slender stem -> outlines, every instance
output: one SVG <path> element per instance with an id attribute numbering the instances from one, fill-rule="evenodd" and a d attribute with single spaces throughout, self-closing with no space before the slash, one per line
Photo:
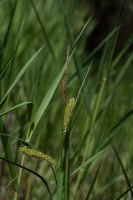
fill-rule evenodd
<path id="1" fill-rule="evenodd" d="M 19 188 L 22 174 L 22 168 L 20 168 L 18 178 L 18 188 Z M 26 137 L 26 142 L 28 140 L 30 128 L 30 124 L 29 122 L 28 129 Z M 16 192 L 15 191 L 14 200 L 17 200 L 18 198 L 18 192 Z M 25 155 L 22 156 L 21 165 L 23 166 L 24 163 Z"/>
<path id="2" fill-rule="evenodd" d="M 22 173 L 22 169 L 21 167 L 19 171 L 18 182 L 18 188 L 20 185 L 21 177 Z M 15 200 L 19 199 L 18 198 L 18 192 L 15 192 L 14 199 Z M 21 165 L 23 166 L 24 161 L 25 157 L 24 155 L 22 156 Z"/>

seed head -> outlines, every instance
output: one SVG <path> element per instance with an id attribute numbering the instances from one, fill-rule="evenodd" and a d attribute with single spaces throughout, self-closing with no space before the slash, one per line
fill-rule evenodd
<path id="1" fill-rule="evenodd" d="M 25 146 L 23 147 L 21 149 L 21 146 L 18 150 L 19 152 L 23 152 L 22 153 L 27 155 L 33 157 L 44 160 L 46 160 L 51 164 L 57 164 L 55 160 L 41 152 L 34 149 L 30 149 Z"/>
<path id="2" fill-rule="evenodd" d="M 64 118 L 64 123 L 63 132 L 66 133 L 69 127 L 72 115 L 75 104 L 75 99 L 73 98 L 71 98 L 67 104 L 65 109 Z"/>

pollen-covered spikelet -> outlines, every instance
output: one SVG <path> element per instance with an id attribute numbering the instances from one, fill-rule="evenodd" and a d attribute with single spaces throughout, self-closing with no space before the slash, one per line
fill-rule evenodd
<path id="1" fill-rule="evenodd" d="M 71 118 L 75 104 L 75 99 L 73 98 L 71 98 L 67 104 L 65 110 L 64 117 L 64 121 L 63 132 L 66 133 L 68 129 L 70 124 Z"/>
<path id="2" fill-rule="evenodd" d="M 55 160 L 41 152 L 34 149 L 30 149 L 25 146 L 23 147 L 21 149 L 21 146 L 18 150 L 19 152 L 23 152 L 22 153 L 27 155 L 33 157 L 44 160 L 46 160 L 50 163 L 53 164 L 57 164 Z"/>

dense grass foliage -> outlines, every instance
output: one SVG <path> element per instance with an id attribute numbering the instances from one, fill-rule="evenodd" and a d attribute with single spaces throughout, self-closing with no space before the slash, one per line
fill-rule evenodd
<path id="1" fill-rule="evenodd" d="M 0 34 L 0 123 L 0 171 L 0 199 L 26 200 L 33 199 L 73 200 L 102 199 L 133 199 L 133 179 L 132 175 L 133 149 L 132 135 L 133 131 L 132 125 L 133 119 L 133 89 L 132 76 L 133 56 L 132 49 L 133 37 L 132 33 L 123 43 L 119 50 L 119 37 L 124 17 L 126 14 L 128 7 L 118 5 L 118 11 L 115 15 L 114 24 L 112 28 L 99 44 L 92 49 L 86 48 L 87 41 L 91 40 L 91 36 L 96 25 L 96 21 L 91 14 L 91 6 L 89 9 L 84 2 L 77 3 L 76 1 L 52 1 L 16 0 L 10 1 L 4 0 L 0 2 L 0 25 L 1 29 Z"/>

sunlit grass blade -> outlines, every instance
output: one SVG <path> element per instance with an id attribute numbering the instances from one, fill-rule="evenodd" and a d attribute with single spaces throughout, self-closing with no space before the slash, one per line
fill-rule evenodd
<path id="1" fill-rule="evenodd" d="M 46 45 L 44 45 L 33 55 L 23 67 L 19 73 L 16 78 L 11 85 L 7 91 L 5 95 L 1 101 L 0 104 L 1 106 L 5 100 L 10 93 L 13 89 L 20 79 L 24 74 L 33 61 L 38 55 L 44 47 Z"/>
<path id="2" fill-rule="evenodd" d="M 28 104 L 33 104 L 33 102 L 27 102 L 29 101 L 18 104 L 7 110 L 1 113 L 0 112 L 0 117 L 1 117 L 13 111 L 22 107 L 26 105 L 28 106 Z"/>
<path id="3" fill-rule="evenodd" d="M 8 140 L 8 137 L 4 137 L 6 136 L 0 134 L 2 143 L 3 145 L 4 151 L 6 158 L 11 160 L 12 161 L 14 160 L 12 150 L 10 144 Z M 17 174 L 15 166 L 13 166 L 13 165 L 9 163 L 9 167 L 12 179 L 14 179 L 13 186 L 14 186 L 14 190 L 17 191 L 18 189 L 18 183 L 17 179 L 14 178 L 18 175 Z M 2 119 L 0 117 L 0 133 L 3 133 L 7 135 L 6 128 L 5 129 L 5 124 L 4 124 Z"/>
<path id="4" fill-rule="evenodd" d="M 115 154 L 120 165 L 124 176 L 128 186 L 130 189 L 130 193 L 133 200 L 133 192 L 131 188 L 132 187 L 130 181 L 126 172 L 126 170 L 119 155 L 116 148 L 112 142 L 112 146 Z"/>
<path id="5" fill-rule="evenodd" d="M 89 189 L 85 198 L 85 200 L 89 200 L 89 198 L 93 189 L 95 183 L 99 173 L 102 161 L 103 157 L 102 157 L 96 172 L 91 185 L 90 184 L 90 189 Z"/>
<path id="6" fill-rule="evenodd" d="M 0 159 L 1 159 L 11 164 L 19 167 L 31 173 L 40 178 L 45 185 L 49 194 L 50 200 L 52 200 L 52 194 L 50 190 L 49 186 L 46 180 L 40 175 L 34 171 L 30 169 L 16 163 L 4 158 L 0 157 Z"/>

